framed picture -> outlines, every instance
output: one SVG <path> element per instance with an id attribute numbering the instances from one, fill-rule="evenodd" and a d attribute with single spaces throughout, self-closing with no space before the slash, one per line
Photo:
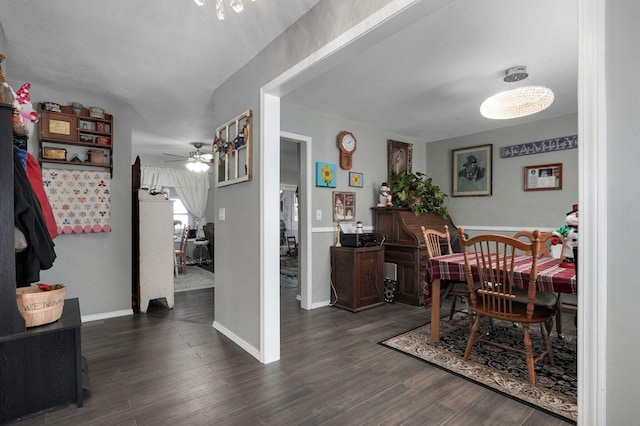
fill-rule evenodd
<path id="1" fill-rule="evenodd" d="M 349 186 L 362 188 L 363 186 L 363 173 L 353 172 L 349 172 Z"/>
<path id="2" fill-rule="evenodd" d="M 355 220 L 356 197 L 355 192 L 347 192 L 333 191 L 333 222 L 343 222 Z"/>
<path id="3" fill-rule="evenodd" d="M 412 173 L 412 161 L 413 145 L 411 144 L 392 140 L 388 140 L 388 181 L 390 181 L 393 175 L 401 172 Z"/>
<path id="4" fill-rule="evenodd" d="M 329 163 L 323 162 L 316 162 L 316 187 L 322 187 L 335 188 L 336 186 L 337 168 L 336 164 Z"/>
<path id="5" fill-rule="evenodd" d="M 524 167 L 524 191 L 555 190 L 562 190 L 562 163 L 555 163 L 553 164 L 537 165 Z"/>
<path id="6" fill-rule="evenodd" d="M 492 144 L 452 150 L 452 196 L 492 196 Z"/>
<path id="7" fill-rule="evenodd" d="M 228 121 L 222 125 L 216 128 L 216 134 L 212 145 L 213 157 L 213 163 L 218 165 L 213 168 L 215 173 L 215 186 L 220 187 L 252 180 L 252 110 L 248 110 Z"/>

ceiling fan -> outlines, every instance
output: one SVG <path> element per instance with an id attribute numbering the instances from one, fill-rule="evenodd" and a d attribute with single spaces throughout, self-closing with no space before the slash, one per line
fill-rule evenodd
<path id="1" fill-rule="evenodd" d="M 190 144 L 196 148 L 196 151 L 191 151 L 188 157 L 174 154 L 164 153 L 162 154 L 168 156 L 179 157 L 179 160 L 165 160 L 165 162 L 182 161 L 186 160 L 187 162 L 186 166 L 190 171 L 199 172 L 205 171 L 209 169 L 209 165 L 205 163 L 210 163 L 213 159 L 213 154 L 207 153 L 201 153 L 200 148 L 205 144 L 201 142 L 194 142 Z"/>

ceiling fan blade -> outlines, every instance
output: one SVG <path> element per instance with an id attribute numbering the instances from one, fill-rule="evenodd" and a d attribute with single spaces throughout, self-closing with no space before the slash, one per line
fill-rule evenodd
<path id="1" fill-rule="evenodd" d="M 185 159 L 190 158 L 185 156 L 179 155 L 166 153 L 162 153 L 162 155 L 173 156 L 173 157 L 177 157 Z"/>
<path id="2" fill-rule="evenodd" d="M 202 160 L 209 161 L 212 159 L 213 159 L 213 154 L 201 154 L 200 157 Z"/>
<path id="3" fill-rule="evenodd" d="M 187 159 L 178 159 L 176 160 L 164 160 L 164 162 L 183 162 Z"/>

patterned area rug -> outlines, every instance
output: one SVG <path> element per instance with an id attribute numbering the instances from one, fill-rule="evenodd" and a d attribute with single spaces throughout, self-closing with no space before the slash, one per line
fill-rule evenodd
<path id="1" fill-rule="evenodd" d="M 214 274 L 202 268 L 195 266 L 187 266 L 187 274 L 179 273 L 177 277 L 174 277 L 174 292 L 180 292 L 198 289 L 209 288 L 214 287 Z"/>
<path id="2" fill-rule="evenodd" d="M 290 277 L 297 277 L 298 265 L 298 261 L 297 257 L 293 257 L 284 255 L 286 256 L 280 256 L 280 274 Z"/>
<path id="3" fill-rule="evenodd" d="M 577 422 L 577 345 L 575 336 L 567 336 L 563 339 L 558 338 L 555 334 L 551 335 L 555 367 L 551 367 L 546 358 L 536 363 L 536 387 L 529 385 L 526 361 L 524 355 L 488 344 L 475 344 L 470 359 L 467 363 L 462 359 L 468 339 L 468 329 L 441 322 L 441 342 L 433 344 L 430 339 L 430 324 L 425 325 L 379 343 L 380 344 L 429 363 L 464 378 L 506 395 L 572 423 Z M 523 330 L 506 322 L 494 321 L 494 338 L 515 347 L 523 348 Z M 543 347 L 539 326 L 531 326 L 532 339 L 535 351 Z M 464 318 L 453 318 L 460 321 Z"/>

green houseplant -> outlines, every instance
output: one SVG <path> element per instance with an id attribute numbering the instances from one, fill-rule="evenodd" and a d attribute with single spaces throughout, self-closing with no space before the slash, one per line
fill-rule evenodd
<path id="1" fill-rule="evenodd" d="M 392 193 L 392 203 L 394 207 L 406 207 L 411 209 L 417 217 L 424 213 L 432 213 L 440 215 L 445 218 L 450 218 L 447 209 L 444 205 L 446 199 L 448 195 L 441 191 L 440 188 L 432 183 L 432 178 L 427 178 L 425 174 L 420 172 L 412 173 L 401 172 L 394 175 L 389 183 Z"/>

